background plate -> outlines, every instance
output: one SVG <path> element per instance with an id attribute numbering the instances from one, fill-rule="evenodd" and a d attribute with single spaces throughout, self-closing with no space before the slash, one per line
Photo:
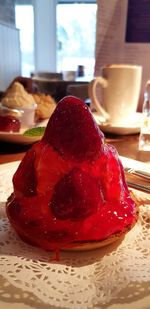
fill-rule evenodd
<path id="1" fill-rule="evenodd" d="M 12 133 L 0 131 L 0 141 L 2 141 L 14 143 L 25 144 L 31 144 L 36 142 L 40 140 L 41 138 L 41 136 L 24 136 L 23 133 L 29 128 L 23 128 L 25 129 L 21 129 L 20 132 L 14 133 L 13 131 Z M 47 124 L 49 119 L 45 119 L 47 120 L 42 121 L 37 124 L 36 125 L 37 128 L 39 126 L 46 127 Z"/>
<path id="2" fill-rule="evenodd" d="M 120 135 L 124 135 L 135 134 L 139 133 L 142 125 L 143 120 L 143 116 L 142 113 L 135 113 L 131 118 L 133 119 L 128 120 L 127 123 L 122 124 L 124 125 L 112 125 L 108 123 L 102 123 L 102 117 L 98 115 L 98 114 L 94 112 L 93 115 L 96 122 L 100 128 L 104 133 L 110 133 Z"/>

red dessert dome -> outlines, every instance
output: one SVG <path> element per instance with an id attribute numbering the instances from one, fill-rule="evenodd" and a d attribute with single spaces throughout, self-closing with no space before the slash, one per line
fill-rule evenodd
<path id="1" fill-rule="evenodd" d="M 41 141 L 33 145 L 20 164 L 13 178 L 14 191 L 7 203 L 7 215 L 12 225 L 21 238 L 29 243 L 43 248 L 47 250 L 56 250 L 64 248 L 74 248 L 80 244 L 91 243 L 98 243 L 130 229 L 136 220 L 136 207 L 135 203 L 130 196 L 130 193 L 126 184 L 122 165 L 114 147 L 105 143 L 103 134 L 99 129 L 94 120 L 87 106 L 80 99 L 70 96 L 62 99 L 58 104 L 48 123 L 45 133 Z"/>

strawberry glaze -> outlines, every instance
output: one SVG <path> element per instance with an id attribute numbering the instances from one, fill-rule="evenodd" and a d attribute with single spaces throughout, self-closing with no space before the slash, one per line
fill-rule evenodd
<path id="1" fill-rule="evenodd" d="M 115 233 L 123 231 L 134 223 L 136 216 L 135 205 L 131 197 L 127 186 L 125 180 L 123 168 L 116 151 L 113 146 L 105 144 L 102 132 L 96 126 L 92 117 L 88 110 L 79 99 L 74 99 L 69 97 L 69 106 L 66 98 L 61 101 L 49 122 L 45 135 L 41 141 L 33 145 L 31 149 L 27 152 L 13 178 L 14 191 L 7 203 L 6 209 L 8 217 L 13 227 L 23 240 L 33 245 L 39 246 L 47 250 L 58 250 L 65 247 L 72 247 L 72 243 L 78 242 L 99 241 L 107 238 Z M 74 133 L 74 128 L 69 128 L 66 123 L 65 137 L 60 131 L 66 120 L 71 117 L 74 119 L 74 127 L 77 123 L 76 130 L 78 131 Z M 86 134 L 90 132 L 82 151 L 83 133 Z M 68 113 L 68 108 L 73 105 L 74 114 Z M 90 140 L 94 136 L 96 147 L 95 149 Z M 76 143 L 76 148 L 72 147 L 68 149 L 70 143 Z M 82 117 L 82 128 L 80 125 L 80 117 Z M 79 136 L 79 131 L 83 128 L 83 132 Z M 55 130 L 56 123 L 59 128 Z M 63 116 L 59 116 L 63 110 Z M 52 132 L 55 137 L 51 137 Z"/>
<path id="2" fill-rule="evenodd" d="M 44 142 L 40 142 L 33 147 L 27 154 L 23 162 L 27 165 L 21 164 L 13 179 L 14 185 L 14 194 L 11 200 L 7 204 L 7 214 L 12 224 L 16 230 L 23 239 L 30 243 L 41 247 L 48 250 L 51 249 L 55 250 L 67 246 L 73 242 L 77 241 L 89 241 L 102 240 L 115 233 L 121 231 L 126 227 L 132 224 L 135 219 L 135 205 L 131 198 L 123 176 L 121 164 L 116 154 L 108 161 L 108 151 L 110 156 L 112 149 L 109 145 L 105 145 L 104 150 L 100 158 L 92 163 L 87 162 L 79 163 L 63 160 L 50 146 L 46 146 Z M 86 217 L 59 219 L 52 210 L 52 199 L 55 193 L 56 186 L 63 176 L 77 167 L 88 174 L 98 184 L 99 192 L 97 199 L 98 203 L 93 212 Z M 31 164 L 28 169 L 28 156 L 31 156 L 31 151 L 34 155 L 34 166 Z M 36 172 L 36 178 L 32 177 L 32 181 L 33 189 L 36 185 L 36 190 L 31 189 L 31 174 Z M 92 192 L 88 185 L 89 197 Z M 31 172 L 25 174 L 24 169 Z M 34 194 L 29 194 L 29 192 L 34 192 Z M 47 156 L 50 158 L 48 162 Z"/>

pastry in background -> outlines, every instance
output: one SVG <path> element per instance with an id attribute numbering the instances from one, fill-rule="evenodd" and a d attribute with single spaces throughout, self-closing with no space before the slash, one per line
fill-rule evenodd
<path id="1" fill-rule="evenodd" d="M 45 119 L 50 118 L 50 117 L 54 111 L 56 107 L 56 101 L 49 95 L 44 94 L 40 93 L 35 93 L 37 94 L 32 94 L 33 97 L 35 102 L 37 105 L 36 112 L 35 110 L 35 115 L 36 121 L 40 119 Z"/>
<path id="2" fill-rule="evenodd" d="M 5 94 L 1 101 L 1 106 L 6 108 L 22 110 L 24 113 L 22 116 L 22 125 L 32 127 L 36 121 L 50 118 L 51 115 L 55 109 L 56 105 L 56 101 L 49 95 L 44 94 L 40 93 L 33 93 L 31 94 L 27 92 L 27 91 L 22 84 L 16 81 L 12 84 L 8 88 L 5 93 Z M 32 118 L 30 121 L 29 117 L 29 113 L 30 115 L 32 110 L 33 110 L 32 115 L 31 114 Z"/>
<path id="3" fill-rule="evenodd" d="M 5 96 L 2 98 L 1 103 L 2 105 L 7 107 L 10 108 L 22 108 L 26 107 L 31 108 L 35 105 L 34 97 L 25 90 L 23 85 L 18 82 L 14 82 L 11 87 L 7 90 Z"/>
<path id="4" fill-rule="evenodd" d="M 26 128 L 33 127 L 35 124 L 35 111 L 37 107 L 37 106 L 34 99 L 32 95 L 30 94 L 25 90 L 23 85 L 18 82 L 14 82 L 11 87 L 8 88 L 4 96 L 1 101 L 1 108 L 7 108 L 12 111 L 14 109 L 18 110 L 18 111 L 22 112 L 21 118 L 20 119 L 22 128 Z"/>

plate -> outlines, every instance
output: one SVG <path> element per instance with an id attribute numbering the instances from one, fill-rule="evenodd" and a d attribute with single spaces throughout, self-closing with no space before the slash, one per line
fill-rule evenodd
<path id="1" fill-rule="evenodd" d="M 28 144 L 32 144 L 40 140 L 41 138 L 41 136 L 24 136 L 23 134 L 28 128 L 23 128 L 19 131 L 21 132 L 15 132 L 9 133 L 11 132 L 6 132 L 0 131 L 0 141 L 8 142 L 13 143 L 24 144 L 24 145 Z M 46 127 L 47 123 L 48 123 L 48 119 L 45 120 L 40 122 L 34 127 L 42 126 Z"/>
<path id="2" fill-rule="evenodd" d="M 136 113 L 132 116 L 132 120 L 127 121 L 127 123 L 125 123 L 122 125 L 111 125 L 110 123 L 106 123 L 102 122 L 101 116 L 94 112 L 93 115 L 96 122 L 100 128 L 104 133 L 108 133 L 120 135 L 125 135 L 136 134 L 140 132 L 141 127 L 143 120 L 143 114 L 141 113 Z"/>
<path id="3" fill-rule="evenodd" d="M 70 308 L 79 309 L 100 308 L 131 309 L 140 308 L 144 309 L 149 308 L 150 300 L 149 285 L 150 287 L 150 265 L 149 261 L 150 251 L 150 239 L 149 235 L 150 223 L 150 205 L 144 193 L 142 195 L 144 205 L 140 207 L 140 213 L 138 222 L 126 235 L 122 241 L 114 245 L 107 246 L 102 249 L 84 252 L 61 252 L 60 261 L 55 261 L 52 253 L 29 245 L 21 240 L 16 234 L 10 224 L 6 216 L 5 205 L 8 197 L 12 192 L 12 178 L 18 166 L 19 161 L 1 165 L 0 174 L 0 240 L 0 280 L 1 284 L 0 299 L 0 308 L 7 309 L 35 309 L 39 308 L 46 309 Z M 143 169 L 147 171 L 147 165 Z M 141 192 L 139 192 L 139 197 L 141 196 Z"/>

